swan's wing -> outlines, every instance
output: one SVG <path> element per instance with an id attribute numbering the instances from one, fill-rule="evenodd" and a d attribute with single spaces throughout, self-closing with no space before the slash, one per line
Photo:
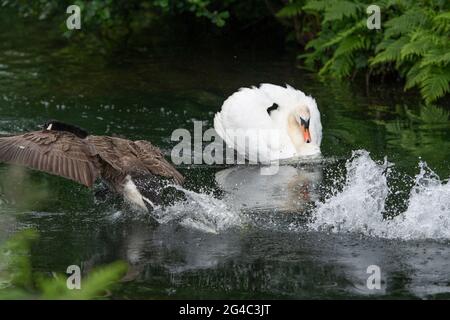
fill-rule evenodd
<path id="1" fill-rule="evenodd" d="M 259 89 L 271 100 L 279 105 L 289 109 L 296 106 L 305 97 L 304 93 L 289 86 L 285 87 L 266 83 L 260 85 Z"/>
<path id="2" fill-rule="evenodd" d="M 272 128 L 272 122 L 267 110 L 273 103 L 266 95 L 257 88 L 242 88 L 230 96 L 223 104 L 221 113 L 223 122 L 227 124 L 226 128 L 265 128 L 269 129 Z"/>
<path id="3" fill-rule="evenodd" d="M 261 84 L 260 89 L 271 100 L 281 106 L 288 108 L 294 107 L 302 103 L 309 107 L 311 120 L 310 121 L 310 130 L 311 138 L 312 142 L 318 146 L 320 146 L 322 138 L 322 127 L 321 123 L 320 114 L 315 99 L 310 96 L 306 96 L 303 92 L 292 87 L 288 85 L 284 87 L 271 84 Z"/>
<path id="4" fill-rule="evenodd" d="M 247 159 L 251 159 L 257 154 L 260 161 L 270 161 L 272 157 L 279 158 L 273 155 L 279 154 L 280 150 L 279 141 L 276 140 L 277 135 L 284 134 L 275 124 L 267 111 L 274 103 L 265 93 L 257 88 L 242 88 L 229 97 L 223 104 L 221 112 L 217 113 L 214 120 L 214 128 L 219 135 L 226 143 L 230 147 L 234 148 L 239 154 L 244 155 Z M 249 137 L 247 140 L 242 138 L 244 135 Z"/>
<path id="5" fill-rule="evenodd" d="M 37 131 L 15 136 L 0 138 L 0 162 L 25 166 L 37 170 L 67 178 L 75 181 L 88 187 L 92 186 L 99 174 L 96 163 L 96 160 L 83 140 L 70 133 L 51 131 Z"/>

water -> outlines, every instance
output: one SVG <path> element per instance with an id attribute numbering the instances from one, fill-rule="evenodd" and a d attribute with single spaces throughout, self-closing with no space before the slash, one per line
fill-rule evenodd
<path id="1" fill-rule="evenodd" d="M 309 227 L 314 230 L 326 230 L 334 232 L 346 232 L 359 233 L 370 236 L 407 240 L 418 239 L 425 239 L 446 240 L 450 239 L 450 183 L 442 181 L 424 162 L 420 162 L 420 172 L 414 177 L 414 184 L 406 201 L 407 207 L 406 211 L 391 217 L 385 217 L 383 213 L 387 212 L 386 201 L 389 196 L 396 197 L 397 195 L 388 185 L 390 167 L 387 161 L 378 164 L 371 159 L 368 152 L 359 150 L 353 153 L 353 158 L 346 163 L 347 178 L 342 191 L 338 192 L 323 202 L 317 202 L 313 217 Z"/>
<path id="2" fill-rule="evenodd" d="M 263 48 L 257 44 L 176 41 L 173 37 L 156 41 L 153 45 L 111 55 L 89 55 L 85 50 L 65 46 L 46 24 L 31 24 L 2 17 L 0 25 L 4 31 L 0 36 L 0 135 L 32 130 L 51 117 L 77 124 L 96 134 L 119 134 L 134 139 L 146 139 L 159 146 L 168 155 L 176 142 L 169 140 L 172 130 L 183 127 L 193 132 L 193 120 L 202 120 L 205 128 L 211 127 L 214 113 L 218 111 L 223 100 L 238 88 L 263 82 L 288 83 L 314 96 L 322 113 L 323 132 L 322 159 L 285 163 L 275 176 L 260 175 L 260 168 L 253 166 L 182 166 L 178 169 L 188 178 L 181 191 L 185 199 L 156 210 L 152 217 L 134 212 L 117 198 L 98 201 L 90 190 L 64 179 L 0 164 L 0 242 L 24 228 L 34 228 L 41 234 L 31 253 L 33 269 L 36 273 L 65 272 L 68 265 L 80 265 L 84 271 L 120 259 L 130 264 L 128 274 L 111 295 L 117 298 L 356 298 L 365 297 L 394 298 L 450 298 L 450 162 L 450 124 L 445 115 L 449 108 L 422 108 L 416 95 L 402 92 L 401 85 L 371 87 L 369 94 L 361 83 L 320 82 L 311 74 L 293 67 L 295 60 L 291 53 Z M 370 264 L 381 267 L 382 285 L 381 290 L 369 290 L 366 285 Z"/>

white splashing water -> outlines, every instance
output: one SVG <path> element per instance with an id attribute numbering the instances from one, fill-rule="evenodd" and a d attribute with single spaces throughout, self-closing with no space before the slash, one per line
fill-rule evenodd
<path id="1" fill-rule="evenodd" d="M 427 164 L 421 161 L 419 174 L 415 177 L 415 184 L 411 191 L 407 211 L 388 222 L 387 234 L 390 238 L 415 239 L 431 238 L 432 239 L 450 239 L 450 182 L 442 182 L 436 174 L 425 165 Z"/>
<path id="2" fill-rule="evenodd" d="M 233 211 L 227 206 L 225 202 L 208 193 L 198 193 L 188 190 L 174 184 L 173 187 L 184 193 L 187 199 L 160 210 L 156 210 L 155 215 L 156 220 L 160 223 L 168 223 L 176 220 L 182 226 L 210 233 L 217 233 L 235 227 L 242 226 L 244 220 L 239 211 Z"/>
<path id="3" fill-rule="evenodd" d="M 312 230 L 324 230 L 332 232 L 356 232 L 366 235 L 394 239 L 412 240 L 417 239 L 450 239 L 450 183 L 441 181 L 438 176 L 427 167 L 425 163 L 420 162 L 420 171 L 415 180 L 415 184 L 410 193 L 407 210 L 403 213 L 391 220 L 382 219 L 389 190 L 387 179 L 389 172 L 389 164 L 386 160 L 382 163 L 377 163 L 371 159 L 368 151 L 360 150 L 354 152 L 351 159 L 346 163 L 347 175 L 345 184 L 341 192 L 337 191 L 325 201 L 316 203 L 316 208 L 313 219 L 308 226 Z"/>

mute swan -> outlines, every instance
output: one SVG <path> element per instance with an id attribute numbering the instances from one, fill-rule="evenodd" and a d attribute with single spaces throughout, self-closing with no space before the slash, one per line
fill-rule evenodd
<path id="1" fill-rule="evenodd" d="M 214 127 L 219 136 L 224 140 L 226 144 L 248 159 L 255 159 L 261 163 L 301 156 L 308 156 L 320 154 L 320 147 L 322 136 L 322 128 L 319 111 L 314 99 L 288 85 L 284 87 L 271 84 L 261 84 L 260 87 L 242 88 L 233 94 L 223 103 L 221 111 L 215 114 Z"/>

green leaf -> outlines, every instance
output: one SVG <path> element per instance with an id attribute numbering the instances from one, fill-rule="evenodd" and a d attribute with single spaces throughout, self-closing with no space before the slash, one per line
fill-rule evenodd
<path id="1" fill-rule="evenodd" d="M 330 3 L 326 8 L 323 23 L 337 20 L 341 20 L 345 17 L 352 17 L 356 18 L 362 6 L 357 3 L 348 1 L 335 1 Z"/>
<path id="2" fill-rule="evenodd" d="M 329 5 L 330 1 L 328 0 L 314 0 L 312 1 L 308 1 L 303 7 L 304 10 L 319 11 L 324 11 Z"/>
<path id="3" fill-rule="evenodd" d="M 449 46 L 444 48 L 435 48 L 431 49 L 426 53 L 425 53 L 420 65 L 423 67 L 430 65 L 435 65 L 443 67 L 449 64 L 450 64 L 450 50 Z"/>
<path id="4" fill-rule="evenodd" d="M 301 13 L 303 9 L 303 1 L 296 1 L 289 3 L 282 8 L 276 15 L 280 18 L 288 18 L 293 17 Z"/>
<path id="5" fill-rule="evenodd" d="M 383 63 L 399 61 L 401 58 L 401 51 L 404 46 L 409 42 L 409 37 L 404 36 L 396 40 L 386 40 L 381 43 L 375 50 L 380 52 L 370 61 L 370 65 L 373 66 Z"/>
<path id="6" fill-rule="evenodd" d="M 40 288 L 42 292 L 42 299 L 81 300 L 100 298 L 105 295 L 105 291 L 109 289 L 113 285 L 123 277 L 127 269 L 127 264 L 123 262 L 119 261 L 106 266 L 101 267 L 94 270 L 89 274 L 86 280 L 81 282 L 81 289 L 77 290 L 70 290 L 67 288 L 65 276 L 58 276 L 54 279 L 50 280 L 40 278 Z"/>
<path id="7" fill-rule="evenodd" d="M 414 8 L 410 10 L 387 21 L 384 25 L 386 29 L 385 34 L 385 38 L 389 38 L 400 35 L 407 34 L 412 31 L 416 28 L 424 24 L 428 21 L 428 17 L 420 8 Z"/>
<path id="8" fill-rule="evenodd" d="M 421 88 L 421 93 L 424 98 L 426 103 L 430 103 L 445 95 L 446 93 L 450 92 L 450 68 L 445 69 L 433 68 L 433 72 L 428 75 L 420 84 Z"/>

